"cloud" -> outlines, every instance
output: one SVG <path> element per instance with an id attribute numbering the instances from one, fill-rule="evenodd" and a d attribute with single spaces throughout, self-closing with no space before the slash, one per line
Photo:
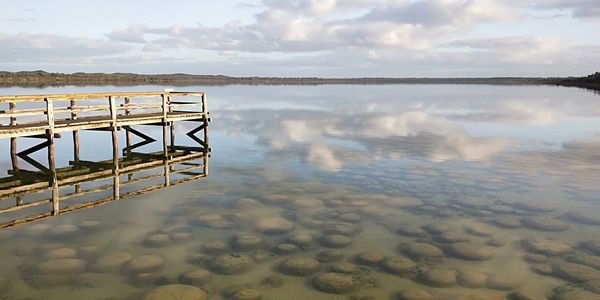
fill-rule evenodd
<path id="1" fill-rule="evenodd" d="M 593 19 L 600 20 L 600 3 L 596 0 L 536 0 L 520 1 L 513 1 L 519 4 L 528 4 L 532 6 L 537 9 L 548 10 L 548 9 L 561 10 L 566 10 L 570 11 L 571 15 L 576 18 Z"/>
<path id="2" fill-rule="evenodd" d="M 243 113 L 246 118 L 226 121 L 228 126 L 246 128 L 258 135 L 258 142 L 276 153 L 284 153 L 283 157 L 301 156 L 304 162 L 318 169 L 335 172 L 348 165 L 380 159 L 394 159 L 405 157 L 425 159 L 433 162 L 466 161 L 476 160 L 485 161 L 503 152 L 510 144 L 508 140 L 497 138 L 472 138 L 462 129 L 446 120 L 435 117 L 423 111 L 412 111 L 397 113 L 357 113 L 349 115 L 339 115 L 328 112 L 300 111 L 289 111 L 254 110 Z M 353 147 L 347 146 L 348 143 L 358 145 Z"/>
<path id="3" fill-rule="evenodd" d="M 128 50 L 126 46 L 105 40 L 81 38 L 77 38 L 48 34 L 4 34 L 0 33 L 0 59 L 3 63 L 26 62 L 51 62 L 58 63 L 63 62 L 70 63 L 87 61 L 92 58 L 96 57 L 126 53 Z"/>
<path id="4" fill-rule="evenodd" d="M 159 28 L 147 28 L 139 24 L 132 24 L 129 28 L 113 31 L 109 36 L 114 40 L 130 42 L 144 42 L 151 34 L 155 37 L 148 42 L 155 44 L 167 41 L 172 45 L 184 47 L 217 50 L 233 50 L 245 52 L 298 52 L 331 50 L 354 48 L 389 47 L 412 50 L 429 49 L 446 35 L 468 28 L 477 23 L 484 22 L 505 21 L 514 19 L 516 14 L 496 0 L 476 0 L 370 1 L 303 0 L 299 1 L 264 1 L 265 9 L 255 15 L 255 23 L 243 25 L 234 22 L 221 27 L 191 26 L 175 26 Z M 355 17 L 356 11 L 364 12 Z"/>

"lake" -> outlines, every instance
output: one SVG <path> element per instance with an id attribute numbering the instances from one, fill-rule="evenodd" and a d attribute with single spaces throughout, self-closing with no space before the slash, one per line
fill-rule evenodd
<path id="1" fill-rule="evenodd" d="M 89 209 L 85 209 L 0 230 L 0 299 L 160 299 L 162 293 L 183 295 L 184 299 L 424 299 L 600 299 L 600 95 L 581 89 L 541 86 L 442 85 L 325 85 L 321 86 L 215 86 L 176 88 L 182 91 L 206 91 L 210 108 L 210 172 L 207 177 Z M 162 91 L 167 86 L 97 87 L 1 88 L 1 95 L 25 94 L 132 91 Z M 82 132 L 81 159 L 94 160 L 112 159 L 110 140 L 103 132 Z M 69 139 L 64 136 L 57 141 L 57 166 L 65 166 L 72 159 Z M 11 167 L 8 140 L 1 140 L 0 164 L 2 175 Z M 185 142 L 187 126 L 177 127 L 177 139 Z M 159 137 L 161 129 L 147 126 L 143 132 Z M 156 143 L 144 147 L 149 151 L 161 149 Z M 37 142 L 24 140 L 22 148 Z"/>

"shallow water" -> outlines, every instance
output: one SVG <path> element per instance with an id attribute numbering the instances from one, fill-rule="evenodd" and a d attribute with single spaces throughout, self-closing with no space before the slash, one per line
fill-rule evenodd
<path id="1" fill-rule="evenodd" d="M 584 289 L 599 293 L 600 251 L 587 241 L 600 240 L 600 96 L 586 90 L 541 86 L 393 85 L 385 86 L 261 86 L 193 87 L 185 89 L 207 91 L 212 119 L 209 129 L 211 153 L 209 177 L 97 207 L 0 230 L 0 299 L 142 299 L 152 289 L 166 284 L 187 283 L 204 289 L 210 299 L 245 299 L 242 293 L 227 294 L 233 284 L 258 291 L 264 299 L 494 299 L 503 299 L 516 292 L 533 299 L 564 298 L 576 294 L 582 299 L 594 299 Z M 318 284 L 319 274 L 330 272 L 333 262 L 324 262 L 303 276 L 291 275 L 280 265 L 289 257 L 315 258 L 327 248 L 341 252 L 343 261 L 359 264 L 358 273 L 342 276 L 352 286 L 337 293 Z M 117 251 L 128 253 L 134 258 L 151 253 L 164 262 L 146 271 L 133 270 L 128 259 L 109 270 L 99 270 L 98 258 Z M 161 91 L 163 86 L 136 87 L 72 87 L 43 89 L 0 89 L 0 94 L 24 94 L 105 91 Z M 110 159 L 110 148 L 94 141 L 107 141 L 103 132 L 82 133 L 82 156 L 86 159 Z M 379 260 L 366 265 L 356 257 L 363 252 L 374 252 L 385 258 L 405 257 L 416 265 L 396 275 Z M 300 232 L 309 234 L 293 254 L 283 254 L 273 248 Z M 217 257 L 232 254 L 236 258 L 249 256 L 249 266 L 231 270 L 217 264 Z M 235 247 L 234 238 L 240 234 L 258 236 L 263 242 L 250 249 Z M 66 165 L 71 156 L 69 140 L 57 140 L 58 165 Z M 56 265 L 57 257 L 77 259 L 83 266 L 66 271 L 66 266 L 47 271 L 45 265 Z M 208 269 L 211 277 L 191 283 L 182 274 L 195 269 Z M 326 236 L 333 234 L 348 236 L 352 243 L 333 248 Z M 458 281 L 466 271 L 479 271 L 483 282 Z M 152 244 L 146 238 L 163 232 L 169 235 L 167 244 Z M 427 256 L 427 249 L 408 250 L 424 243 L 438 247 L 439 254 Z M 418 289 L 432 298 L 411 298 L 406 292 Z M 284 280 L 281 286 L 264 283 L 273 274 Z M 0 157 L 3 175 L 11 164 L 7 154 Z M 54 227 L 73 223 L 68 232 L 55 232 Z M 177 140 L 184 141 L 185 128 L 179 128 Z M 1 142 L 2 153 L 8 153 L 8 140 Z M 148 133 L 159 136 L 159 128 L 148 128 Z M 451 271 L 435 277 L 439 269 Z M 88 245 L 97 246 L 91 251 L 85 251 Z M 147 151 L 159 149 L 149 144 Z"/>

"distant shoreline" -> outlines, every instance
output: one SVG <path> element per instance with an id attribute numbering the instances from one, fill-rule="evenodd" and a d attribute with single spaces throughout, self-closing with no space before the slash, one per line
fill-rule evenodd
<path id="1" fill-rule="evenodd" d="M 548 78 L 536 77 L 501 77 L 479 78 L 388 78 L 384 77 L 354 78 L 329 78 L 307 77 L 236 77 L 220 75 L 161 74 L 152 74 L 114 73 L 110 74 L 104 73 L 51 73 L 43 71 L 24 71 L 22 72 L 0 72 L 0 87 L 35 87 L 86 86 L 100 86 L 167 85 L 180 86 L 203 85 L 318 85 L 339 84 L 378 85 L 401 84 L 479 84 L 502 85 L 546 85 L 569 86 L 577 87 L 600 91 L 600 74 L 598 73 L 585 77 L 552 77 Z"/>

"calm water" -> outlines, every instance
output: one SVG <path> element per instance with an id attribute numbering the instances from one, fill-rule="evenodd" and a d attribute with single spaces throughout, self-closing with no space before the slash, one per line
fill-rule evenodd
<path id="1" fill-rule="evenodd" d="M 600 299 L 600 96 L 585 90 L 536 86 L 399 85 L 395 86 L 241 86 L 184 88 L 206 91 L 213 121 L 210 125 L 210 172 L 207 178 L 97 207 L 0 230 L 0 299 L 158 299 L 156 287 L 178 283 L 201 287 L 211 299 L 424 299 L 529 299 L 547 299 Z M 82 159 L 110 159 L 110 139 L 102 132 L 82 133 Z M 31 89 L 0 89 L 0 94 L 23 94 L 104 91 L 157 91 L 165 86 Z M 71 158 L 70 142 L 64 138 L 57 141 L 58 164 L 64 166 Z M 1 142 L 0 167 L 4 175 L 10 166 L 7 139 Z M 202 299 L 203 293 L 180 286 L 171 286 L 177 294 L 187 292 L 190 299 Z M 159 137 L 159 128 L 151 128 L 146 132 Z M 178 140 L 184 140 L 184 128 L 178 128 Z M 34 142 L 23 140 L 22 148 Z"/>

